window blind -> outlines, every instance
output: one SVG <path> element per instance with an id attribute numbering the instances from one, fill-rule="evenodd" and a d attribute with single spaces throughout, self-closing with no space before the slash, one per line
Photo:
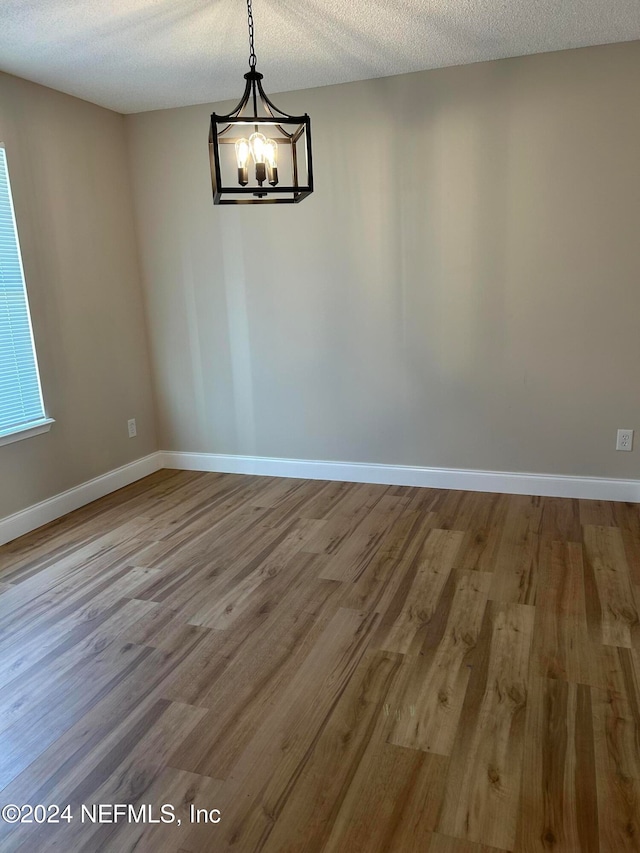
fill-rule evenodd
<path id="1" fill-rule="evenodd" d="M 0 146 L 0 435 L 41 420 L 45 418 L 20 251 L 6 160 L 5 149 Z"/>

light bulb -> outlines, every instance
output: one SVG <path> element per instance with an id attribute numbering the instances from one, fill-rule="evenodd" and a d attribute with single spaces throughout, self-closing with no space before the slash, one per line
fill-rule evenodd
<path id="1" fill-rule="evenodd" d="M 250 154 L 250 146 L 249 141 L 245 138 L 241 138 L 236 141 L 235 148 L 238 170 L 238 181 L 241 186 L 245 186 L 248 182 L 248 170 L 247 165 Z"/>
<path id="2" fill-rule="evenodd" d="M 277 143 L 273 139 L 267 138 L 264 143 L 264 150 L 265 158 L 269 166 L 272 168 L 277 166 Z"/>
<path id="3" fill-rule="evenodd" d="M 236 155 L 238 168 L 242 168 L 246 166 L 250 153 L 250 146 L 249 141 L 245 138 L 241 138 L 236 141 L 235 146 Z"/>
<path id="4" fill-rule="evenodd" d="M 269 183 L 273 186 L 277 185 L 278 179 L 277 159 L 278 149 L 277 143 L 272 139 L 269 138 L 265 140 L 264 147 L 265 157 L 269 173 Z"/>
<path id="5" fill-rule="evenodd" d="M 249 138 L 249 143 L 254 161 L 257 164 L 265 162 L 265 144 L 267 141 L 264 135 L 259 132 L 254 132 Z"/>
<path id="6" fill-rule="evenodd" d="M 249 143 L 253 159 L 255 163 L 256 171 L 256 180 L 261 187 L 266 178 L 265 149 L 266 138 L 261 132 L 254 132 L 249 138 Z"/>

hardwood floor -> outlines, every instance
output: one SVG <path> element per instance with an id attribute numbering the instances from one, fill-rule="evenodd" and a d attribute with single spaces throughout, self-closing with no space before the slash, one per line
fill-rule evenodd
<path id="1" fill-rule="evenodd" d="M 640 851 L 640 506 L 625 504 L 168 471 L 162 471 L 0 549 L 0 804 L 70 805 L 71 822 L 18 825 L 0 821 L 0 851 L 200 853 L 244 851 L 451 853 Z M 81 804 L 148 804 L 156 821 L 163 804 L 173 805 L 181 824 L 118 822 L 91 823 Z M 222 813 L 219 824 L 191 823 L 189 807 Z"/>

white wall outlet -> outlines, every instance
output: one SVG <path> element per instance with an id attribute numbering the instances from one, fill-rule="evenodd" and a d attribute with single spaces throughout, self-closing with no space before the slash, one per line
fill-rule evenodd
<path id="1" fill-rule="evenodd" d="M 632 451 L 633 447 L 633 437 L 634 431 L 629 429 L 619 429 L 617 432 L 617 437 L 616 450 L 623 451 Z"/>
<path id="2" fill-rule="evenodd" d="M 128 434 L 129 438 L 133 438 L 137 436 L 136 420 L 131 418 L 128 422 Z"/>

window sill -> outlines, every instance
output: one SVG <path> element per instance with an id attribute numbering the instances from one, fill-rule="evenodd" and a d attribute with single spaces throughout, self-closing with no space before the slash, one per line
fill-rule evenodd
<path id="1" fill-rule="evenodd" d="M 55 420 L 51 418 L 46 418 L 41 420 L 22 425 L 12 429 L 0 432 L 0 446 L 23 440 L 49 431 Z"/>

